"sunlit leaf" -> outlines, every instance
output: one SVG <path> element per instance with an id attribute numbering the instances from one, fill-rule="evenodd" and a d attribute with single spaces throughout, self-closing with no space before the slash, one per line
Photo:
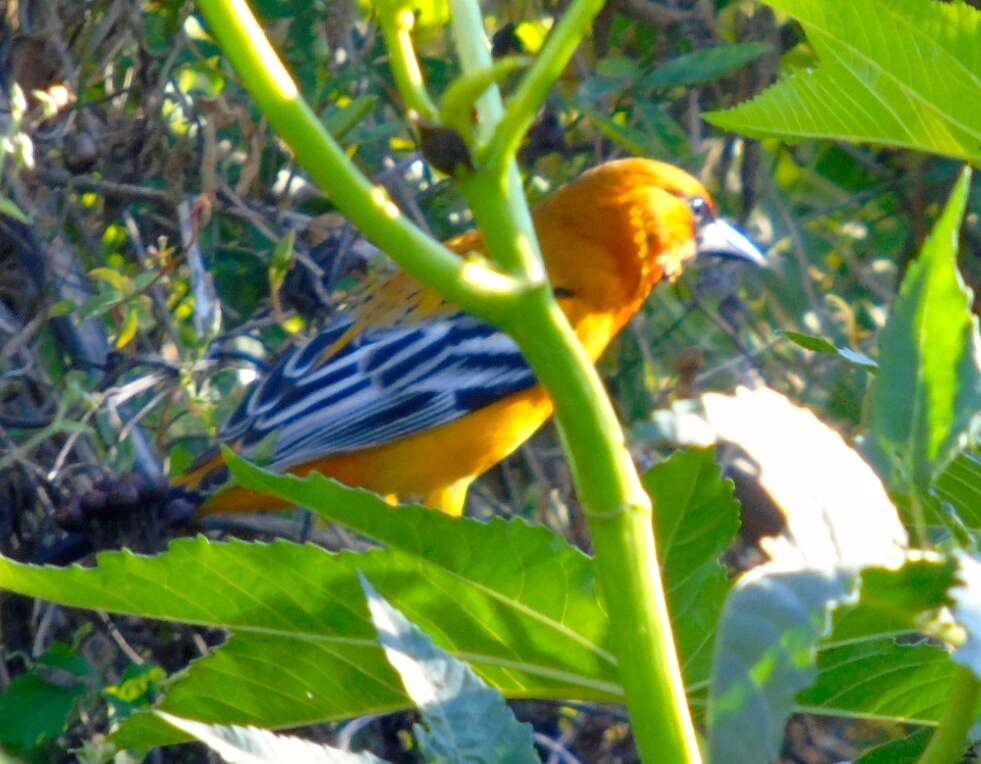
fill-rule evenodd
<path id="1" fill-rule="evenodd" d="M 383 760 L 367 752 L 356 753 L 318 744 L 299 738 L 275 734 L 258 728 L 227 725 L 209 725 L 158 711 L 158 716 L 168 724 L 199 740 L 221 756 L 224 761 L 230 764 L 276 764 L 280 762 L 295 762 L 299 764 L 385 764 Z"/>
<path id="2" fill-rule="evenodd" d="M 880 335 L 879 369 L 872 395 L 871 424 L 876 454 L 891 485 L 907 490 L 915 486 L 924 495 L 938 472 L 943 469 L 960 449 L 981 408 L 981 341 L 977 319 L 971 312 L 972 295 L 963 282 L 956 265 L 958 233 L 966 204 L 971 173 L 963 172 L 944 211 L 918 257 L 908 269 L 888 321 Z"/>
<path id="3" fill-rule="evenodd" d="M 645 485 L 655 502 L 656 534 L 659 554 L 668 584 L 672 623 L 677 641 L 694 647 L 686 652 L 683 668 L 688 681 L 700 681 L 709 674 L 715 637 L 725 597 L 730 587 L 729 575 L 719 559 L 732 542 L 739 528 L 739 505 L 733 494 L 733 482 L 724 479 L 715 459 L 715 449 L 692 449 L 678 452 L 643 476 Z"/>
<path id="4" fill-rule="evenodd" d="M 464 761 L 476 764 L 494 764 L 507 761 L 516 764 L 540 764 L 533 747 L 532 726 L 517 721 L 499 692 L 490 688 L 463 662 L 455 659 L 435 645 L 432 639 L 384 600 L 362 574 L 361 579 L 368 601 L 369 611 L 388 661 L 398 672 L 407 693 L 422 714 L 424 725 L 413 725 L 415 739 L 427 761 Z"/>
<path id="5" fill-rule="evenodd" d="M 927 151 L 981 163 L 981 127 L 976 116 L 981 113 L 981 47 L 977 44 L 981 31 L 981 13 L 964 2 L 943 3 L 932 0 L 854 0 L 850 2 L 828 2 L 824 0 L 767 0 L 768 4 L 799 19 L 820 61 L 818 69 L 794 72 L 752 100 L 727 111 L 709 112 L 703 116 L 714 125 L 755 137 L 774 137 L 792 141 L 816 138 L 878 143 Z"/>

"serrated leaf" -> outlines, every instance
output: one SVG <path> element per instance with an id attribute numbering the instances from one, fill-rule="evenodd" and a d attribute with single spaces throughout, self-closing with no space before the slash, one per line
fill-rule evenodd
<path id="1" fill-rule="evenodd" d="M 797 345 L 806 349 L 818 352 L 835 355 L 849 362 L 859 366 L 874 373 L 878 368 L 878 363 L 864 354 L 849 348 L 839 348 L 829 341 L 823 338 L 787 330 L 780 332 Z"/>
<path id="2" fill-rule="evenodd" d="M 981 338 L 976 317 L 971 314 L 972 293 L 964 284 L 956 265 L 958 232 L 966 204 L 971 173 L 965 170 L 955 187 L 945 209 L 915 261 L 909 267 L 887 323 L 880 333 L 879 372 L 872 392 L 871 417 L 874 450 L 893 487 L 926 493 L 936 474 L 943 469 L 963 445 L 965 436 L 981 410 Z"/>
<path id="3" fill-rule="evenodd" d="M 657 546 L 672 602 L 671 617 L 676 640 L 693 648 L 685 651 L 683 670 L 689 683 L 707 676 L 711 668 L 712 652 L 725 597 L 730 587 L 729 575 L 718 559 L 731 544 L 740 526 L 738 501 L 733 497 L 733 482 L 723 479 L 721 470 L 715 461 L 715 448 L 694 448 L 675 453 L 665 462 L 651 469 L 644 477 L 644 485 L 654 500 Z"/>
<path id="4" fill-rule="evenodd" d="M 534 751 L 532 727 L 517 721 L 500 694 L 483 683 L 466 663 L 454 659 L 435 645 L 432 639 L 384 600 L 363 575 L 359 574 L 368 602 L 369 611 L 388 661 L 399 674 L 406 691 L 422 714 L 425 725 L 413 725 L 415 739 L 427 761 L 440 762 L 466 761 L 475 764 L 494 764 L 501 762 L 520 764 L 541 764 Z"/>
<path id="5" fill-rule="evenodd" d="M 821 138 L 892 145 L 932 152 L 981 163 L 981 128 L 976 117 L 981 111 L 981 45 L 981 14 L 965 2 L 942 3 L 931 0 L 855 0 L 851 2 L 827 2 L 823 0 L 766 0 L 770 6 L 798 18 L 821 63 L 816 70 L 794 72 L 749 102 L 728 110 L 705 113 L 704 118 L 717 126 L 758 138 L 772 137 L 790 140 Z"/>
<path id="6" fill-rule="evenodd" d="M 158 716 L 170 725 L 192 736 L 208 746 L 230 764 L 277 764 L 281 762 L 290 762 L 294 764 L 385 764 L 385 761 L 367 752 L 356 753 L 314 743 L 299 738 L 274 734 L 258 728 L 227 725 L 209 725 L 159 712 Z"/>
<path id="7" fill-rule="evenodd" d="M 39 568 L 0 559 L 0 587 L 69 604 L 229 629 L 234 634 L 219 651 L 195 663 L 171 685 L 160 709 L 180 716 L 211 722 L 287 727 L 408 707 L 409 702 L 378 647 L 355 571 L 362 570 L 381 592 L 455 655 L 463 655 L 486 681 L 512 697 L 577 698 L 616 702 L 622 699 L 605 616 L 598 602 L 590 559 L 551 532 L 522 522 L 455 520 L 421 507 L 391 508 L 375 496 L 322 479 L 302 481 L 289 478 L 286 482 L 335 509 L 335 513 L 392 542 L 387 550 L 332 555 L 318 548 L 282 542 L 266 545 L 186 539 L 174 541 L 167 553 L 150 559 L 125 552 L 100 554 L 97 568 Z M 121 745 L 142 747 L 178 741 L 160 722 L 142 713 L 129 719 L 115 738 Z"/>
<path id="8" fill-rule="evenodd" d="M 43 568 L 0 558 L 0 588 L 75 606 L 230 629 L 232 636 L 218 651 L 195 662 L 172 682 L 160 709 L 200 721 L 286 727 L 404 708 L 410 704 L 378 647 L 355 572 L 364 571 L 376 588 L 452 655 L 465 658 L 484 680 L 510 697 L 572 698 L 621 703 L 622 692 L 608 633 L 608 622 L 600 604 L 591 559 L 545 528 L 499 519 L 486 523 L 452 518 L 422 507 L 390 507 L 376 496 L 317 476 L 305 479 L 272 475 L 227 456 L 240 484 L 306 506 L 388 546 L 371 552 L 331 554 L 319 548 L 280 541 L 270 544 L 211 543 L 202 538 L 175 540 L 165 554 L 150 558 L 117 551 L 98 554 L 96 568 Z M 131 717 L 114 737 L 120 745 L 142 747 L 178 742 L 177 733 L 147 713 Z M 703 594 L 673 587 L 670 575 L 688 576 L 680 562 L 671 566 L 667 587 L 696 598 Z M 703 646 L 704 634 L 694 644 L 678 643 L 683 660 Z M 668 601 L 673 612 L 698 603 Z M 689 681 L 704 682 L 689 665 Z"/>
<path id="9" fill-rule="evenodd" d="M 702 84 L 722 78 L 771 51 L 769 44 L 757 42 L 724 44 L 702 49 L 673 59 L 659 66 L 649 75 L 643 79 L 641 85 L 659 87 Z"/>

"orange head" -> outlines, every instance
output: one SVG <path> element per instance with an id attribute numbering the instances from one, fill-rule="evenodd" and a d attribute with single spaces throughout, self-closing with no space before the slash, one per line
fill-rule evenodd
<path id="1" fill-rule="evenodd" d="M 595 306 L 630 305 L 635 309 L 661 277 L 677 277 L 684 265 L 700 251 L 762 263 L 764 258 L 744 236 L 716 216 L 715 204 L 701 183 L 683 170 L 662 162 L 637 158 L 612 161 L 592 169 L 562 187 L 535 208 L 534 218 L 549 276 L 556 290 L 568 290 Z"/>

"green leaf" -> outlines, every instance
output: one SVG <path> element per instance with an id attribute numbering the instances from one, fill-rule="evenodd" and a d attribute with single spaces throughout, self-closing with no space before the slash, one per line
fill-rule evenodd
<path id="1" fill-rule="evenodd" d="M 818 676 L 813 685 L 797 697 L 798 707 L 803 710 L 891 719 L 908 723 L 932 723 L 938 720 L 948 704 L 950 684 L 957 670 L 948 649 L 936 642 L 928 643 L 920 635 L 923 630 L 935 631 L 948 623 L 947 607 L 952 603 L 959 565 L 956 557 L 935 555 L 909 557 L 904 564 L 894 569 L 872 568 L 861 571 L 860 598 L 835 610 L 832 633 L 821 646 L 818 657 Z"/>
<path id="2" fill-rule="evenodd" d="M 740 446 L 759 472 L 759 483 L 781 509 L 787 524 L 784 534 L 765 547 L 772 560 L 742 577 L 728 598 L 719 632 L 708 707 L 709 743 L 713 762 L 754 763 L 773 760 L 779 752 L 784 722 L 794 708 L 794 696 L 818 677 L 815 661 L 819 642 L 831 632 L 829 614 L 851 594 L 858 571 L 867 566 L 900 563 L 906 534 L 876 475 L 835 431 L 776 392 L 764 388 L 754 391 L 742 390 L 732 397 L 710 394 L 702 397 L 706 420 L 719 437 Z"/>
<path id="3" fill-rule="evenodd" d="M 916 634 L 924 625 L 924 618 L 934 615 L 938 610 L 952 603 L 950 592 L 957 580 L 957 562 L 955 558 L 933 555 L 928 557 L 908 560 L 898 568 L 868 568 L 862 571 L 860 578 L 860 596 L 857 602 L 841 608 L 835 613 L 833 630 L 829 642 L 834 643 L 891 635 Z"/>
<path id="4" fill-rule="evenodd" d="M 699 50 L 673 59 L 661 65 L 641 81 L 641 87 L 660 87 L 701 84 L 719 79 L 729 74 L 764 55 L 772 49 L 768 44 L 757 42 L 725 44 Z"/>
<path id="5" fill-rule="evenodd" d="M 268 474 L 226 454 L 236 479 L 243 485 L 306 506 L 387 546 L 364 553 L 331 554 L 318 548 L 279 541 L 272 544 L 210 543 L 203 538 L 175 540 L 166 554 L 146 559 L 127 552 L 99 554 L 96 568 L 39 568 L 0 558 L 0 587 L 72 605 L 230 629 L 232 636 L 226 644 L 176 677 L 160 707 L 166 712 L 201 721 L 287 727 L 408 707 L 409 701 L 378 647 L 355 573 L 362 571 L 382 594 L 454 656 L 465 658 L 483 679 L 509 697 L 572 698 L 621 703 L 622 697 L 606 616 L 600 606 L 591 559 L 548 530 L 519 521 L 455 519 L 418 506 L 390 507 L 373 494 L 343 486 L 318 475 L 306 479 Z M 115 738 L 119 744 L 138 746 L 176 742 L 175 732 L 145 713 L 127 720 Z M 699 602 L 677 602 L 679 595 L 698 600 L 704 593 L 668 582 L 672 612 L 703 610 Z M 696 634 L 690 643 L 683 630 L 678 644 L 684 661 L 704 648 L 705 634 Z M 688 576 L 683 562 L 698 566 L 697 555 L 686 555 L 668 563 L 670 575 Z M 704 681 L 691 664 L 685 672 L 691 682 Z M 675 538 L 688 536 L 682 521 Z"/>
<path id="6" fill-rule="evenodd" d="M 123 676 L 118 684 L 103 688 L 103 694 L 111 705 L 115 714 L 121 719 L 129 717 L 134 711 L 148 708 L 157 699 L 166 676 L 164 670 L 158 665 L 151 663 L 141 665 L 131 664 L 127 666 Z"/>
<path id="7" fill-rule="evenodd" d="M 524 56 L 504 56 L 491 65 L 461 74 L 451 83 L 444 93 L 440 107 L 440 119 L 442 124 L 453 129 L 463 136 L 468 137 L 473 133 L 474 110 L 476 102 L 488 88 L 504 79 L 513 72 L 529 65 L 531 59 Z"/>
<path id="8" fill-rule="evenodd" d="M 434 644 L 433 640 L 381 597 L 364 576 L 360 575 L 373 622 L 389 663 L 397 670 L 408 695 L 420 710 L 426 725 L 413 725 L 416 741 L 427 761 L 444 762 L 466 761 L 475 764 L 506 762 L 517 764 L 541 764 L 534 750 L 532 727 L 517 721 L 500 693 L 490 688 L 463 662 L 454 659 Z"/>
<path id="9" fill-rule="evenodd" d="M 797 345 L 806 349 L 818 352 L 835 355 L 851 363 L 873 372 L 877 371 L 878 365 L 875 361 L 864 354 L 847 348 L 840 348 L 823 338 L 787 330 L 780 332 Z"/>
<path id="10" fill-rule="evenodd" d="M 42 750 L 56 739 L 66 728 L 78 702 L 87 692 L 85 681 L 91 671 L 88 663 L 66 644 L 56 642 L 51 645 L 29 671 L 14 678 L 0 696 L 0 744 L 18 753 L 30 753 Z"/>
<path id="11" fill-rule="evenodd" d="M 981 408 L 981 343 L 977 318 L 971 314 L 972 294 L 964 284 L 956 266 L 958 232 L 966 204 L 971 174 L 966 169 L 953 191 L 947 205 L 916 260 L 910 265 L 888 320 L 879 337 L 879 372 L 872 392 L 871 423 L 874 450 L 893 487 L 914 488 L 925 495 L 935 475 L 945 467 L 963 445 L 967 433 Z"/>
<path id="12" fill-rule="evenodd" d="M 75 318 L 76 322 L 80 323 L 97 316 L 102 315 L 123 302 L 125 298 L 119 293 L 114 290 L 110 290 L 96 295 L 88 299 L 79 307 Z"/>
<path id="13" fill-rule="evenodd" d="M 812 686 L 798 695 L 796 707 L 798 711 L 882 719 L 914 724 L 936 724 L 949 704 L 949 690 L 958 668 L 952 660 L 946 648 L 923 641 L 915 643 L 899 643 L 892 636 L 826 646 L 818 653 L 818 677 Z"/>
<path id="14" fill-rule="evenodd" d="M 934 493 L 938 499 L 950 505 L 964 524 L 975 530 L 981 530 L 981 455 L 974 451 L 966 450 L 958 454 L 936 478 L 933 488 Z"/>
<path id="15" fill-rule="evenodd" d="M 828 2 L 824 0 L 767 0 L 768 4 L 799 19 L 821 63 L 816 70 L 797 71 L 748 102 L 729 110 L 705 113 L 704 118 L 719 127 L 759 138 L 772 137 L 791 141 L 818 138 L 884 144 L 932 152 L 981 164 L 981 75 L 981 14 L 965 2 L 942 3 L 931 0 L 855 0 L 851 2 Z"/>
<path id="16" fill-rule="evenodd" d="M 595 110 L 587 108 L 585 110 L 588 117 L 606 137 L 632 154 L 643 155 L 655 154 L 660 147 L 643 132 L 629 125 L 623 124 Z"/>
<path id="17" fill-rule="evenodd" d="M 70 314 L 77 307 L 76 303 L 69 299 L 63 299 L 52 304 L 48 311 L 48 318 L 54 318 L 61 317 Z"/>
<path id="18" fill-rule="evenodd" d="M 360 569 L 387 598 L 454 655 L 465 657 L 484 680 L 511 697 L 575 698 L 620 702 L 622 697 L 605 616 L 599 605 L 591 560 L 546 529 L 498 519 L 488 524 L 450 518 L 422 507 L 391 508 L 375 496 L 318 477 L 307 481 L 270 475 L 238 463 L 233 466 L 242 484 L 287 487 L 299 503 L 310 503 L 390 544 L 388 549 L 333 555 L 319 548 L 280 541 L 272 544 L 210 543 L 202 538 L 176 540 L 165 554 L 147 559 L 125 552 L 100 554 L 95 568 L 39 568 L 0 559 L 0 587 L 77 606 L 225 628 L 234 634 L 220 650 L 196 662 L 170 686 L 160 708 L 175 715 L 211 722 L 287 727 L 404 708 L 410 703 L 378 646 L 356 575 Z M 144 746 L 177 742 L 176 733 L 145 713 L 128 719 L 116 737 L 121 745 Z"/>
<path id="19" fill-rule="evenodd" d="M 921 729 L 907 737 L 878 746 L 866 752 L 862 756 L 855 760 L 854 764 L 915 764 L 927 746 L 932 732 L 927 729 Z"/>
<path id="20" fill-rule="evenodd" d="M 340 141 L 374 109 L 378 101 L 378 97 L 374 95 L 363 95 L 355 98 L 343 108 L 332 109 L 324 118 L 324 123 L 327 130 L 336 140 Z"/>
<path id="21" fill-rule="evenodd" d="M 719 634 L 708 709 L 710 760 L 715 764 L 748 764 L 771 761 L 779 755 L 784 722 L 793 708 L 795 695 L 814 681 L 818 673 L 814 664 L 816 642 L 829 630 L 828 613 L 850 590 L 850 577 L 846 571 L 799 570 L 795 572 L 749 575 L 740 582 L 729 597 Z"/>
<path id="22" fill-rule="evenodd" d="M 108 267 L 99 267 L 89 270 L 88 275 L 92 278 L 107 283 L 114 289 L 123 294 L 128 294 L 131 290 L 131 284 L 130 279 L 118 271 Z"/>
<path id="23" fill-rule="evenodd" d="M 740 526 L 738 501 L 734 498 L 732 481 L 722 479 L 721 470 L 715 461 L 715 449 L 691 448 L 674 454 L 665 462 L 653 468 L 644 477 L 645 487 L 654 499 L 658 552 L 668 583 L 671 617 L 676 640 L 692 647 L 685 651 L 683 669 L 689 684 L 709 676 L 715 638 L 726 595 L 730 588 L 729 575 L 718 560 L 732 542 Z"/>
<path id="24" fill-rule="evenodd" d="M 0 195 L 0 214 L 14 219 L 26 225 L 32 225 L 30 217 L 23 212 L 15 202 L 4 196 Z"/>
<path id="25" fill-rule="evenodd" d="M 209 725 L 159 712 L 158 716 L 170 725 L 201 741 L 221 756 L 223 760 L 232 764 L 277 764 L 281 762 L 301 762 L 305 764 L 385 764 L 385 761 L 367 752 L 355 753 L 288 736 L 278 736 L 258 728 L 223 725 Z"/>
<path id="26" fill-rule="evenodd" d="M 290 229 L 287 233 L 276 245 L 271 256 L 269 266 L 269 281 L 271 293 L 277 294 L 294 263 L 294 250 L 296 234 L 295 230 Z"/>
<path id="27" fill-rule="evenodd" d="M 135 304 L 131 303 L 127 309 L 123 324 L 120 329 L 114 342 L 115 349 L 122 349 L 134 339 L 139 328 L 139 311 Z"/>

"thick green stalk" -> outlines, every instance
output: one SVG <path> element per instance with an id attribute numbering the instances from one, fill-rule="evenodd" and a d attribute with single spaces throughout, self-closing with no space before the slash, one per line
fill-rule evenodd
<path id="1" fill-rule="evenodd" d="M 461 190 L 466 198 L 483 233 L 487 249 L 497 264 L 512 275 L 524 279 L 527 283 L 537 285 L 545 281 L 544 268 L 527 201 L 522 188 L 520 174 L 515 162 L 507 162 L 486 173 L 479 167 L 477 173 L 464 175 L 458 179 Z M 487 41 L 479 4 L 473 0 L 451 0 L 453 32 L 463 72 L 471 72 L 490 67 L 493 63 Z M 477 131 L 478 142 L 484 142 L 494 131 L 505 112 L 499 89 L 495 83 L 477 101 L 478 126 Z"/>
<path id="2" fill-rule="evenodd" d="M 969 745 L 969 732 L 975 720 L 978 701 L 981 696 L 981 684 L 972 670 L 964 666 L 958 666 L 949 696 L 948 706 L 937 728 L 933 733 L 926 749 L 918 760 L 917 764 L 956 764 L 961 761 Z"/>
<path id="3" fill-rule="evenodd" d="M 644 761 L 671 764 L 691 764 L 701 760 L 674 642 L 654 541 L 651 500 L 641 484 L 614 411 L 596 370 L 548 288 L 526 292 L 516 313 L 504 317 L 504 325 L 515 338 L 538 377 L 554 401 L 557 421 L 580 499 L 587 516 L 601 586 L 615 640 L 621 677 L 639 751 Z M 499 92 L 495 86 L 479 114 L 479 135 L 490 134 L 493 147 L 505 128 L 500 146 L 476 172 L 460 178 L 460 185 L 482 230 L 487 248 L 495 262 L 529 284 L 538 282 L 542 259 L 513 155 L 554 79 L 561 72 L 602 6 L 599 0 L 574 0 L 550 39 L 518 90 L 521 100 L 502 115 Z M 464 72 L 490 65 L 478 0 L 453 0 L 454 31 Z"/>
<path id="4" fill-rule="evenodd" d="M 635 739 L 642 759 L 653 764 L 693 764 L 702 761 L 675 647 L 654 541 L 651 500 L 642 486 L 625 443 L 624 436 L 598 374 L 558 306 L 548 293 L 528 294 L 521 305 L 522 322 L 512 331 L 535 372 L 552 397 L 565 452 L 568 456 L 579 497 L 586 512 L 600 584 L 607 609 Z"/>
<path id="5" fill-rule="evenodd" d="M 359 171 L 329 134 L 300 95 L 294 82 L 274 51 L 244 0 L 199 0 L 199 6 L 209 22 L 210 29 L 276 132 L 291 148 L 297 160 L 343 212 L 382 249 L 393 256 L 403 268 L 424 283 L 438 286 L 439 291 L 452 302 L 489 320 L 496 322 L 525 286 L 518 281 L 478 262 L 462 260 L 411 223 L 390 199 L 384 188 L 371 182 Z"/>

